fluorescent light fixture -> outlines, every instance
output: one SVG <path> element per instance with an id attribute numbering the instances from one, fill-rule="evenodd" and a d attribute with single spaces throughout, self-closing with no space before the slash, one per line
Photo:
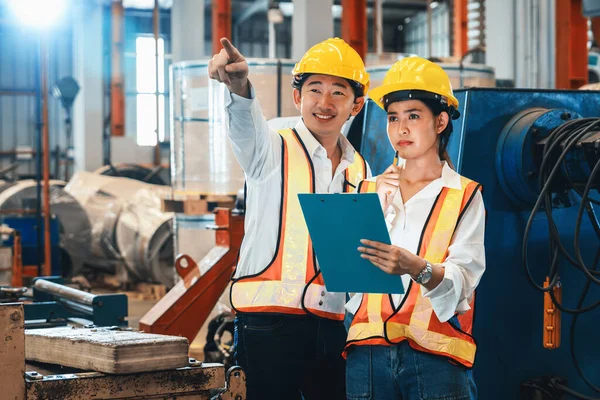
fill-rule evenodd
<path id="1" fill-rule="evenodd" d="M 15 18 L 25 25 L 33 27 L 45 28 L 50 26 L 57 22 L 64 12 L 66 8 L 67 0 L 7 0 L 7 4 Z"/>
<path id="2" fill-rule="evenodd" d="M 430 3 L 430 8 L 433 9 L 437 8 L 439 5 L 440 4 L 436 1 L 434 1 Z"/>

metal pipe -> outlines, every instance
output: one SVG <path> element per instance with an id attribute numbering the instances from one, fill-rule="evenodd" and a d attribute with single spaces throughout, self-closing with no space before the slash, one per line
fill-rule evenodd
<path id="1" fill-rule="evenodd" d="M 50 229 L 50 196 L 49 173 L 50 166 L 49 163 L 49 136 L 48 127 L 49 123 L 48 112 L 48 47 L 47 38 L 42 37 L 41 42 L 41 79 L 42 101 L 42 150 L 43 196 L 44 240 L 44 263 L 43 274 L 47 276 L 51 275 L 51 252 Z"/>
<path id="2" fill-rule="evenodd" d="M 159 135 L 160 129 L 160 99 L 159 76 L 159 44 L 158 46 L 160 29 L 160 12 L 158 0 L 154 0 L 153 21 L 153 27 L 155 43 L 155 89 L 156 111 L 156 144 L 154 150 L 154 166 L 160 165 L 160 139 Z"/>
<path id="3" fill-rule="evenodd" d="M 42 158 L 40 152 L 42 145 L 42 107 L 41 70 L 42 69 L 41 44 L 42 39 L 39 35 L 37 38 L 38 50 L 35 54 L 36 60 L 34 77 L 36 90 L 35 103 L 36 127 L 36 164 L 35 168 L 36 178 L 36 206 L 35 210 L 37 227 L 41 227 L 43 222 L 42 213 Z M 42 229 L 36 229 L 36 240 L 38 255 L 36 262 L 38 276 L 42 276 L 42 258 L 39 254 L 41 254 L 43 246 L 43 233 Z"/>
<path id="4" fill-rule="evenodd" d="M 276 58 L 276 35 L 275 26 L 274 22 L 270 21 L 268 23 L 268 57 L 272 59 Z"/>
<path id="5" fill-rule="evenodd" d="M 81 314 L 85 316 L 93 316 L 94 314 L 93 307 L 77 303 L 77 302 L 69 300 L 63 299 L 58 299 L 58 301 L 62 304 L 68 309 L 77 313 Z"/>
<path id="6" fill-rule="evenodd" d="M 35 96 L 37 93 L 35 89 L 18 89 L 4 88 L 0 88 L 0 95 L 5 96 Z"/>
<path id="7" fill-rule="evenodd" d="M 432 15 L 431 0 L 427 0 L 427 29 L 428 33 L 427 37 L 428 57 L 430 58 L 433 56 L 432 51 Z"/>
<path id="8" fill-rule="evenodd" d="M 92 306 L 95 295 L 69 287 L 62 285 L 43 279 L 37 279 L 34 284 L 35 289 L 46 293 L 58 296 L 64 299 L 70 300 L 85 305 Z"/>
<path id="9" fill-rule="evenodd" d="M 383 52 L 383 25 L 382 0 L 374 0 L 373 11 L 374 29 L 373 33 L 374 33 L 373 41 L 375 48 L 375 53 L 379 55 Z"/>
<path id="10" fill-rule="evenodd" d="M 19 232 L 15 231 L 13 233 L 14 242 L 13 240 L 13 255 L 12 259 L 13 273 L 11 283 L 12 287 L 21 287 L 23 284 L 22 275 L 23 277 L 22 251 L 21 236 Z"/>

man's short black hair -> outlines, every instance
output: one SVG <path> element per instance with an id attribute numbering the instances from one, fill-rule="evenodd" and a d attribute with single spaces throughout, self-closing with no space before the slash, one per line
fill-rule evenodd
<path id="1" fill-rule="evenodd" d="M 293 77 L 292 82 L 292 87 L 301 91 L 302 86 L 309 77 L 315 74 L 309 73 L 305 73 L 303 74 L 299 74 Z M 364 90 L 364 86 L 358 82 L 348 79 L 344 78 L 349 84 L 353 91 L 355 98 L 361 97 L 365 95 Z"/>

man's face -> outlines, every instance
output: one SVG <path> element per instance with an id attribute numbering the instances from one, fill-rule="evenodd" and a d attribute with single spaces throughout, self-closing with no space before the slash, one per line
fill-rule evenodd
<path id="1" fill-rule="evenodd" d="M 347 79 L 326 75 L 319 75 L 315 74 L 308 77 L 302 86 L 301 91 L 294 89 L 293 93 L 295 106 L 301 113 L 304 122 L 308 129 L 316 136 L 338 135 L 343 125 L 349 117 L 357 114 L 364 104 L 364 97 L 355 98 L 354 92 Z"/>

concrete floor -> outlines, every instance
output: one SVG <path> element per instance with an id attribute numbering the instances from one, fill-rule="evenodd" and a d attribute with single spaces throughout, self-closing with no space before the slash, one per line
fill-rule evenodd
<path id="1" fill-rule="evenodd" d="M 222 295 L 220 300 L 214 308 L 206 321 L 195 338 L 190 345 L 190 356 L 199 360 L 203 360 L 204 358 L 203 349 L 206 343 L 207 327 L 209 322 L 216 316 L 230 307 L 229 302 L 229 286 Z M 139 329 L 139 321 L 159 300 L 146 300 L 129 296 L 128 302 L 129 326 L 135 329 Z"/>

